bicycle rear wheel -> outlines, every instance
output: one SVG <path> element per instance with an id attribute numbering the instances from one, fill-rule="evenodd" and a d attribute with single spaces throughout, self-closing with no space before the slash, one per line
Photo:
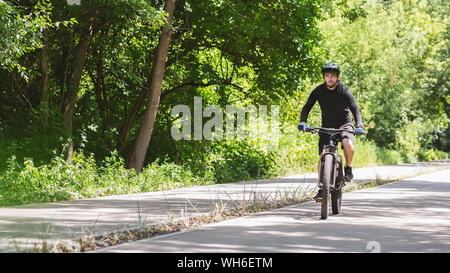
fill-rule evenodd
<path id="1" fill-rule="evenodd" d="M 332 184 L 333 174 L 333 168 L 334 164 L 333 156 L 329 154 L 325 154 L 327 155 L 324 155 L 324 162 L 322 170 L 323 173 L 322 178 L 322 187 L 323 185 L 322 192 L 321 213 L 321 219 L 327 219 L 331 200 L 330 191 L 330 185 Z"/>
<path id="2" fill-rule="evenodd" d="M 331 205 L 333 214 L 338 214 L 341 212 L 342 194 L 342 187 L 344 182 L 343 180 L 342 163 L 342 159 L 338 155 L 337 161 L 336 180 L 335 186 L 331 193 L 331 197 L 332 203 Z"/>
<path id="3" fill-rule="evenodd" d="M 339 214 L 341 211 L 342 193 L 342 191 L 340 190 L 333 190 L 331 194 L 332 206 L 332 210 L 333 214 Z"/>

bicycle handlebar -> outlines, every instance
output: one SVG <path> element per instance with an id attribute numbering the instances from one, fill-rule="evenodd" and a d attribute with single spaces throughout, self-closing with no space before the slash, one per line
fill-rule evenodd
<path id="1" fill-rule="evenodd" d="M 321 132 L 329 134 L 336 133 L 340 133 L 345 131 L 346 132 L 353 133 L 351 134 L 357 135 L 353 129 L 353 131 L 344 129 L 327 128 L 321 127 L 307 127 L 306 130 L 307 132 L 316 133 Z M 366 135 L 366 133 L 363 133 L 363 135 Z"/>

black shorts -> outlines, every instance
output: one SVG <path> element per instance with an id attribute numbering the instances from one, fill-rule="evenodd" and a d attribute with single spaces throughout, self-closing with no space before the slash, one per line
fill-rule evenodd
<path id="1" fill-rule="evenodd" d="M 329 144 L 330 136 L 331 135 L 325 134 L 320 134 L 319 132 L 319 145 L 318 143 L 319 149 L 319 155 L 323 153 L 322 152 L 324 148 L 324 146 Z M 341 141 L 343 140 L 341 139 L 347 138 L 351 140 L 353 143 L 354 139 L 354 135 L 355 134 L 344 131 L 338 135 L 338 140 Z M 350 124 L 345 124 L 335 129 L 343 129 L 347 130 L 352 131 L 354 130 L 354 126 Z"/>

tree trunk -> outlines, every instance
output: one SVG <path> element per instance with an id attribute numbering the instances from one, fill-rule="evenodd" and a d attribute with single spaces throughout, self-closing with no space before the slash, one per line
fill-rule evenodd
<path id="1" fill-rule="evenodd" d="M 108 148 L 112 150 L 112 144 L 111 140 L 106 133 L 109 129 L 110 125 L 108 111 L 108 98 L 106 92 L 105 83 L 106 75 L 103 69 L 103 44 L 99 44 L 97 48 L 94 51 L 98 58 L 97 63 L 96 72 L 95 76 L 91 73 L 89 73 L 94 85 L 95 94 L 99 110 L 99 114 L 102 124 L 102 136 Z M 99 39 L 105 38 L 103 34 Z"/>
<path id="2" fill-rule="evenodd" d="M 141 92 L 130 113 L 124 123 L 121 129 L 121 131 L 119 137 L 119 153 L 120 155 L 125 148 L 125 147 L 128 142 L 130 133 L 132 128 L 134 125 L 138 117 L 139 113 L 143 106 L 145 102 L 145 100 L 147 96 L 147 87 L 145 87 Z M 150 85 L 150 81 L 149 84 L 147 85 Z"/>
<path id="3" fill-rule="evenodd" d="M 74 149 L 72 136 L 73 134 L 73 116 L 80 82 L 82 75 L 85 62 L 87 55 L 88 48 L 94 34 L 93 19 L 90 25 L 82 35 L 79 42 L 75 55 L 73 62 L 72 68 L 72 72 L 68 81 L 67 86 L 67 90 L 63 102 L 61 112 L 63 113 L 69 133 L 69 137 L 66 158 L 66 163 L 71 163 L 73 155 Z"/>
<path id="4" fill-rule="evenodd" d="M 142 170 L 155 122 L 161 94 L 161 88 L 165 70 L 167 56 L 171 38 L 172 31 L 171 24 L 174 12 L 176 0 L 166 0 L 164 8 L 167 14 L 167 23 L 163 26 L 161 36 L 160 36 L 156 54 L 152 70 L 151 81 L 148 91 L 148 98 L 143 121 L 136 140 L 131 154 L 128 167 L 133 168 L 138 172 Z"/>

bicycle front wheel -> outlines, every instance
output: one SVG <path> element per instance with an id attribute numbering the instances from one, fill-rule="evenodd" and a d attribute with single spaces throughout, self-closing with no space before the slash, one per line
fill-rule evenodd
<path id="1" fill-rule="evenodd" d="M 321 213 L 321 219 L 327 219 L 331 200 L 330 195 L 330 185 L 332 184 L 334 163 L 333 156 L 329 154 L 325 154 L 324 162 L 322 170 L 323 173 L 322 178 L 322 187 L 323 185 L 322 192 Z"/>

